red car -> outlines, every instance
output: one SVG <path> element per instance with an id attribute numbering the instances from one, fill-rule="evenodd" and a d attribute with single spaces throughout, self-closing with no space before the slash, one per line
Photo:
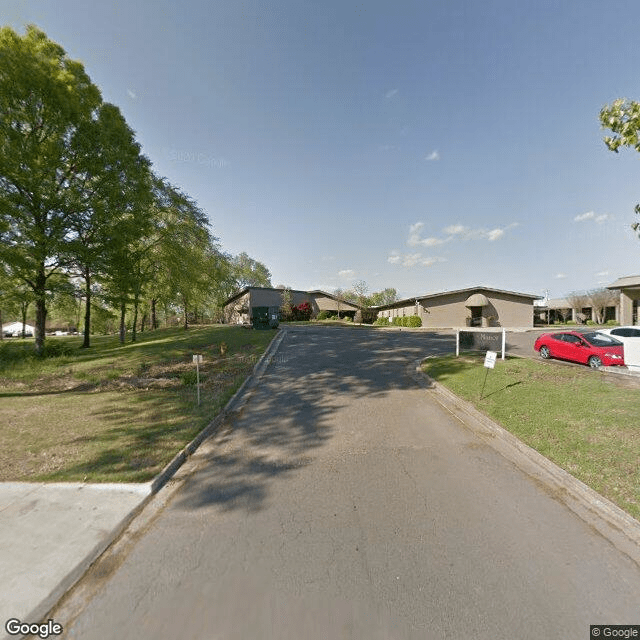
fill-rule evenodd
<path id="1" fill-rule="evenodd" d="M 576 331 L 561 332 L 546 333 L 539 336 L 534 345 L 534 349 L 539 352 L 541 357 L 547 359 L 551 357 L 586 364 L 593 368 L 597 368 L 601 366 L 624 365 L 623 343 L 610 336 L 596 332 L 581 333 Z"/>

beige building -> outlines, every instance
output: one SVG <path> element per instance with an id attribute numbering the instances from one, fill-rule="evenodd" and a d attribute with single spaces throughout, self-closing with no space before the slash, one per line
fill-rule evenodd
<path id="1" fill-rule="evenodd" d="M 225 324 L 237 324 L 250 321 L 253 307 L 281 307 L 283 303 L 282 289 L 254 287 L 248 287 L 235 294 L 225 302 L 224 311 Z M 312 309 L 312 317 L 316 317 L 320 311 L 328 311 L 332 313 L 353 317 L 359 307 L 330 294 L 319 290 L 310 291 L 290 290 L 292 304 L 297 306 L 305 302 L 309 303 Z"/>
<path id="2" fill-rule="evenodd" d="M 618 318 L 616 318 L 622 326 L 633 325 L 639 324 L 638 308 L 640 297 L 640 276 L 628 276 L 617 279 L 613 284 L 607 286 L 607 289 L 620 291 L 620 296 Z"/>
<path id="3" fill-rule="evenodd" d="M 484 287 L 474 287 L 465 289 L 413 297 L 388 305 L 378 307 L 378 317 L 392 318 L 396 316 L 418 315 L 422 320 L 422 327 L 442 328 L 471 326 L 480 327 L 496 326 L 507 327 L 533 327 L 534 309 L 534 302 L 539 296 Z"/>

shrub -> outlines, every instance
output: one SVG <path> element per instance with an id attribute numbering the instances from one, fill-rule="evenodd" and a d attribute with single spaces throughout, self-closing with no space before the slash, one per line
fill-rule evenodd
<path id="1" fill-rule="evenodd" d="M 316 319 L 318 320 L 322 320 L 331 319 L 331 313 L 328 311 L 324 310 L 319 312 Z"/>
<path id="2" fill-rule="evenodd" d="M 605 324 L 609 326 L 618 326 L 619 324 L 619 322 L 615 320 L 608 320 Z"/>
<path id="3" fill-rule="evenodd" d="M 422 321 L 420 317 L 416 315 L 411 315 L 413 316 L 395 317 L 393 318 L 392 323 L 397 326 L 408 327 L 422 327 Z"/>
<path id="4" fill-rule="evenodd" d="M 291 308 L 291 320 L 298 321 L 306 321 L 310 320 L 312 312 L 311 306 L 308 302 L 304 302 L 300 304 Z"/>
<path id="5" fill-rule="evenodd" d="M 380 317 L 375 320 L 374 325 L 381 326 L 388 326 L 389 324 L 388 319 L 385 317 Z"/>
<path id="6" fill-rule="evenodd" d="M 345 317 L 341 319 L 347 322 L 353 322 L 353 319 L 351 317 L 347 316 L 345 316 Z"/>
<path id="7" fill-rule="evenodd" d="M 63 342 L 49 341 L 45 342 L 43 357 L 50 358 L 64 356 L 68 356 L 72 355 L 74 351 L 71 346 Z"/>

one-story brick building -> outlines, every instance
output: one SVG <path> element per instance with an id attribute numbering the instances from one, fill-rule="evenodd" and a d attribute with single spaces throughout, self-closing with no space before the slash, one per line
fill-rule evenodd
<path id="1" fill-rule="evenodd" d="M 418 315 L 421 319 L 423 327 L 439 328 L 472 326 L 479 327 L 495 326 L 508 327 L 533 327 L 534 315 L 534 300 L 540 299 L 541 296 L 484 287 L 473 287 L 464 289 L 412 297 L 390 304 L 377 307 L 378 317 L 392 318 L 398 316 Z"/>
<path id="2" fill-rule="evenodd" d="M 248 287 L 233 295 L 224 304 L 224 318 L 226 324 L 240 324 L 251 321 L 253 315 L 252 309 L 256 307 L 281 307 L 283 303 L 283 289 L 256 287 Z M 289 290 L 291 294 L 291 303 L 296 306 L 306 302 L 310 304 L 312 311 L 312 317 L 316 317 L 320 311 L 327 311 L 338 314 L 342 317 L 347 316 L 353 317 L 360 306 L 341 299 L 329 293 L 318 290 L 311 291 Z"/>

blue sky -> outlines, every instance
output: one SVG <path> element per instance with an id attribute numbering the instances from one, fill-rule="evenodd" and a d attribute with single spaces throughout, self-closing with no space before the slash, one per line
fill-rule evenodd
<path id="1" fill-rule="evenodd" d="M 393 286 L 404 296 L 482 285 L 555 297 L 609 283 L 621 276 L 640 273 L 640 242 L 630 229 L 640 197 L 640 154 L 626 150 L 616 155 L 606 149 L 597 116 L 602 106 L 621 96 L 640 100 L 640 48 L 637 42 L 640 5 L 636 0 L 607 3 L 583 0 L 322 1 L 253 1 L 155 0 L 79 2 L 75 0 L 2 0 L 0 21 L 22 32 L 26 24 L 33 22 L 83 64 L 108 101 L 118 104 L 156 170 L 193 197 L 206 212 L 224 251 L 245 252 L 269 266 L 274 281 L 300 289 L 348 287 L 356 280 L 365 280 L 372 291 Z"/>

